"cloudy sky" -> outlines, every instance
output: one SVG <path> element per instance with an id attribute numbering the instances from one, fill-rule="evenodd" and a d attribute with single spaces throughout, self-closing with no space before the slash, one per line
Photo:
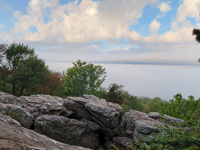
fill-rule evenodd
<path id="1" fill-rule="evenodd" d="M 79 59 L 91 63 L 99 64 L 105 67 L 107 72 L 107 77 L 104 86 L 106 87 L 111 83 L 123 84 L 125 89 L 134 95 L 141 96 L 147 96 L 152 98 L 158 96 L 164 99 L 171 99 L 176 93 L 181 93 L 186 97 L 193 94 L 196 98 L 200 98 L 200 65 L 197 61 L 200 56 L 200 46 L 192 35 L 192 29 L 200 27 L 200 0 L 22 0 L 18 1 L 14 0 L 0 0 L 0 43 L 5 43 L 9 44 L 13 42 L 24 43 L 34 48 L 39 57 L 45 60 L 51 69 L 58 71 L 66 70 L 71 64 Z"/>

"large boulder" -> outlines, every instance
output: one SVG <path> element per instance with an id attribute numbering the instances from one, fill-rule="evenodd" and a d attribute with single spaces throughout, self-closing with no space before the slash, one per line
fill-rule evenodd
<path id="1" fill-rule="evenodd" d="M 62 98 L 56 96 L 52 96 L 48 95 L 37 94 L 37 95 L 26 96 L 22 96 L 17 99 L 17 105 L 23 108 L 32 115 L 36 118 L 41 115 L 47 114 L 52 115 L 61 115 L 67 117 L 74 113 L 73 112 L 64 107 L 63 104 L 64 102 Z"/>
<path id="2" fill-rule="evenodd" d="M 58 141 L 69 144 L 74 145 L 90 148 L 94 149 L 98 147 L 100 144 L 98 134 L 93 133 L 87 125 L 87 123 L 84 123 L 84 122 L 72 119 L 66 118 L 62 116 L 58 116 L 42 115 L 35 120 L 35 131 L 36 131 L 49 137 Z"/>
<path id="3" fill-rule="evenodd" d="M 18 123 L 13 119 L 7 116 L 2 116 L 1 114 L 0 119 L 0 149 L 3 150 L 46 150 L 44 149 L 53 150 L 90 150 L 89 148 L 85 148 L 76 146 L 73 146 L 59 142 L 56 141 L 49 138 L 45 136 L 28 129 L 21 127 L 19 123 Z"/>
<path id="4" fill-rule="evenodd" d="M 81 97 L 67 97 L 64 101 L 64 106 L 69 109 L 75 112 L 76 115 L 74 117 L 76 118 L 78 115 L 78 119 L 85 118 L 90 121 L 93 121 L 101 127 L 101 132 L 105 135 L 109 137 L 112 137 L 117 134 L 120 128 L 120 125 L 122 118 L 123 109 L 117 104 L 109 102 L 107 102 L 103 99 L 98 98 L 92 95 L 84 95 Z"/>
<path id="5" fill-rule="evenodd" d="M 18 106 L 10 104 L 6 104 L 0 103 L 0 114 L 9 116 L 19 122 L 22 126 L 26 128 L 30 128 L 31 124 L 32 126 L 33 121 L 33 117 L 27 112 L 23 109 Z"/>

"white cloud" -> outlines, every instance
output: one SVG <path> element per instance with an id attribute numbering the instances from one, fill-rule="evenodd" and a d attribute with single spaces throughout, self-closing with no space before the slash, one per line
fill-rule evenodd
<path id="1" fill-rule="evenodd" d="M 23 14 L 17 10 L 13 15 L 19 20 L 15 24 L 13 32 L 17 34 L 26 41 L 41 41 L 49 43 L 56 40 L 61 43 L 70 42 L 84 42 L 92 40 L 103 40 L 108 39 L 119 38 L 124 37 L 134 39 L 141 39 L 141 37 L 138 33 L 134 31 L 130 32 L 128 26 L 137 22 L 137 20 L 142 16 L 142 12 L 144 8 L 147 4 L 152 4 L 160 0 L 130 0 L 126 1 L 116 0 L 107 0 L 94 2 L 91 0 L 82 0 L 78 6 L 77 5 L 78 0 L 69 3 L 64 5 L 59 5 L 57 0 L 31 0 L 27 9 L 27 14 Z M 29 31 L 30 26 L 34 26 L 37 28 L 37 32 L 33 33 Z M 44 18 L 45 16 L 51 20 L 45 24 Z M 47 11 L 50 11 L 49 15 L 47 15 Z M 13 36 L 13 42 L 15 40 Z"/>
<path id="2" fill-rule="evenodd" d="M 160 9 L 160 12 L 165 13 L 171 10 L 171 6 L 167 3 L 164 2 L 162 3 L 157 7 Z"/>
<path id="3" fill-rule="evenodd" d="M 127 46 L 124 50 L 126 51 L 130 50 L 131 46 Z"/>
<path id="4" fill-rule="evenodd" d="M 160 29 L 161 24 L 155 19 L 154 19 L 149 26 L 150 30 L 150 31 L 154 33 L 154 35 L 156 35 L 158 30 Z"/>

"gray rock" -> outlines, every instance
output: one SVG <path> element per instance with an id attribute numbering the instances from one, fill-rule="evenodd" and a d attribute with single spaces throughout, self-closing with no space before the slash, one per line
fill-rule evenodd
<path id="1" fill-rule="evenodd" d="M 156 112 L 150 112 L 148 115 L 148 117 L 155 119 L 159 119 L 160 118 L 160 114 Z"/>
<path id="2" fill-rule="evenodd" d="M 134 139 L 130 139 L 125 137 L 114 137 L 113 140 L 114 145 L 120 150 L 127 150 L 127 148 L 129 148 L 133 146 L 134 145 L 133 140 Z"/>
<path id="3" fill-rule="evenodd" d="M 73 146 L 66 144 L 61 143 L 51 139 L 45 136 L 28 129 L 18 126 L 9 124 L 7 121 L 2 121 L 2 119 L 0 119 L 0 149 L 3 150 L 48 150 L 91 150 L 91 149 L 75 146 Z"/>
<path id="4" fill-rule="evenodd" d="M 139 141 L 147 143 L 155 140 L 155 137 L 154 137 L 150 135 L 143 134 L 138 132 L 135 132 L 134 135 L 133 141 L 135 142 L 139 142 Z"/>
<path id="5" fill-rule="evenodd" d="M 90 111 L 92 115 L 104 124 L 110 128 L 114 128 L 119 124 L 120 124 L 122 117 L 123 109 L 117 104 L 109 102 L 107 102 L 99 100 L 92 100 L 85 104 L 86 109 Z"/>
<path id="6" fill-rule="evenodd" d="M 3 92 L 0 92 L 0 103 L 14 104 L 16 104 L 17 101 L 17 97 Z"/>
<path id="7" fill-rule="evenodd" d="M 89 111 L 85 109 L 85 107 L 81 102 L 79 103 L 76 98 L 69 97 L 66 99 L 64 99 L 64 104 L 62 105 L 68 109 L 72 110 L 74 112 L 73 117 L 73 118 L 81 120 L 83 118 L 85 118 L 91 121 L 92 119 L 92 115 Z"/>
<path id="8" fill-rule="evenodd" d="M 9 116 L 4 115 L 0 114 L 0 121 L 3 122 L 4 122 L 11 125 L 19 127 L 22 125 L 14 119 L 13 119 Z"/>
<path id="9" fill-rule="evenodd" d="M 26 128 L 30 128 L 30 127 L 33 122 L 33 117 L 27 112 L 23 109 L 18 106 L 10 104 L 6 104 L 0 103 L 0 114 L 9 116 L 19 122 L 22 126 Z"/>
<path id="10" fill-rule="evenodd" d="M 95 131 L 94 132 L 99 130 L 102 128 L 100 126 L 95 123 L 88 120 L 84 118 L 81 120 L 81 121 L 87 124 L 91 131 Z"/>
<path id="11" fill-rule="evenodd" d="M 99 147 L 100 143 L 98 135 L 92 132 L 91 132 L 86 123 L 77 120 L 66 118 L 62 116 L 56 116 L 44 115 L 37 118 L 36 117 L 35 124 L 35 131 L 36 131 L 49 137 L 58 141 L 72 145 L 75 145 L 90 148 L 94 149 Z"/>
<path id="12" fill-rule="evenodd" d="M 146 123 L 141 121 L 136 121 L 136 131 L 143 134 L 148 135 L 149 135 L 153 132 L 159 132 L 159 130 L 157 128 Z"/>
<path id="13" fill-rule="evenodd" d="M 184 122 L 184 120 L 175 118 L 168 115 L 163 115 L 162 118 L 166 120 L 168 122 L 175 123 L 173 124 L 178 124 L 182 122 Z"/>
<path id="14" fill-rule="evenodd" d="M 83 97 L 67 97 L 64 101 L 64 106 L 69 109 L 73 111 L 75 116 L 73 118 L 81 120 L 81 118 L 85 118 L 90 121 L 93 121 L 101 127 L 101 132 L 105 135 L 109 137 L 112 137 L 118 133 L 120 126 L 120 125 L 122 118 L 123 109 L 117 104 L 116 104 L 109 102 L 104 101 L 106 100 L 100 99 L 92 95 L 83 95 Z"/>
<path id="15" fill-rule="evenodd" d="M 19 97 L 17 101 L 17 105 L 23 108 L 32 115 L 36 118 L 41 115 L 47 114 L 52 115 L 61 115 L 67 117 L 74 113 L 70 110 L 69 110 L 63 106 L 64 100 L 61 98 L 60 97 L 47 95 L 38 94 L 36 95 L 32 95 L 28 97 L 29 96 L 23 96 Z"/>

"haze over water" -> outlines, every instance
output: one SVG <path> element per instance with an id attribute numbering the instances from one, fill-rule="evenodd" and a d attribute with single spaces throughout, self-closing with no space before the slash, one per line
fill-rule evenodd
<path id="1" fill-rule="evenodd" d="M 111 83 L 116 83 L 120 85 L 124 85 L 124 90 L 127 90 L 131 95 L 138 96 L 144 96 L 152 98 L 156 97 L 160 97 L 161 99 L 168 100 L 172 99 L 175 94 L 181 93 L 184 98 L 188 98 L 188 96 L 193 95 L 196 99 L 200 98 L 200 64 L 197 66 L 180 66 L 158 65 L 144 65 L 122 64 L 94 64 L 96 65 L 100 65 L 106 68 L 106 79 L 102 85 L 102 86 L 107 88 Z M 56 71 L 66 71 L 67 68 L 72 67 L 72 63 L 57 63 L 47 62 L 50 68 Z"/>

